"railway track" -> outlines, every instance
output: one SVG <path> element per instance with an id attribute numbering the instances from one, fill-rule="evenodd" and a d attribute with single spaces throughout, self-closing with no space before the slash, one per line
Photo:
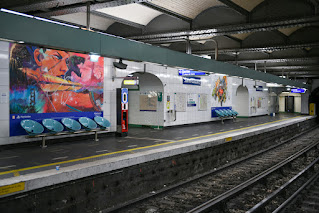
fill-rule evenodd
<path id="1" fill-rule="evenodd" d="M 280 213 L 278 212 L 287 213 L 297 213 L 302 212 L 313 213 L 317 213 L 319 208 L 319 172 L 317 172 L 310 178 L 300 187 L 287 199 L 278 207 L 272 212 L 275 213 Z"/>
<path id="2" fill-rule="evenodd" d="M 254 207 L 301 171 L 311 163 L 313 163 L 312 169 L 313 171 L 318 169 L 317 162 L 313 164 L 314 160 L 318 157 L 319 135 L 319 128 L 316 128 L 312 131 L 298 136 L 243 159 L 238 160 L 230 164 L 218 169 L 214 169 L 206 174 L 191 179 L 158 192 L 153 192 L 153 194 L 137 200 L 120 208 L 107 210 L 106 212 L 139 212 L 152 213 L 163 212 L 167 213 L 172 212 L 245 212 L 249 210 L 257 213 L 259 209 L 254 210 Z M 273 197 L 269 202 L 266 202 L 268 206 L 262 205 L 263 210 L 270 209 L 269 204 L 273 210 L 277 207 L 273 203 L 279 202 Z"/>

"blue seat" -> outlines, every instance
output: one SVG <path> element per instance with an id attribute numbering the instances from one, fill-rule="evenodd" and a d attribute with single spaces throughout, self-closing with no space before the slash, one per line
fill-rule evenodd
<path id="1" fill-rule="evenodd" d="M 224 113 L 225 117 L 230 117 L 231 115 L 229 112 L 224 109 L 220 110 Z"/>
<path id="2" fill-rule="evenodd" d="M 64 126 L 70 131 L 79 131 L 81 128 L 81 124 L 75 120 L 70 118 L 64 118 L 61 120 Z"/>
<path id="3" fill-rule="evenodd" d="M 236 116 L 235 112 L 230 109 L 227 109 L 227 111 L 230 115 L 234 117 L 235 116 Z"/>
<path id="4" fill-rule="evenodd" d="M 42 120 L 42 122 L 43 126 L 49 130 L 49 131 L 53 133 L 57 133 L 63 131 L 64 129 L 63 125 L 59 122 L 53 119 L 46 119 Z"/>
<path id="5" fill-rule="evenodd" d="M 86 117 L 83 117 L 79 118 L 79 121 L 85 129 L 90 130 L 95 129 L 97 128 L 97 124 L 91 119 Z"/>
<path id="6" fill-rule="evenodd" d="M 238 112 L 234 110 L 231 111 L 235 114 L 236 117 L 238 114 Z"/>
<path id="7" fill-rule="evenodd" d="M 223 112 L 220 110 L 215 110 L 215 111 L 219 118 L 220 117 L 226 117 L 224 113 L 225 112 Z"/>
<path id="8" fill-rule="evenodd" d="M 110 127 L 110 122 L 106 119 L 100 116 L 96 116 L 95 118 L 94 116 L 94 121 L 98 124 L 100 128 L 105 129 L 109 127 Z"/>
<path id="9" fill-rule="evenodd" d="M 20 123 L 20 124 L 25 130 L 29 135 L 37 135 L 43 133 L 44 129 L 44 127 L 39 123 L 33 120 L 25 119 L 27 120 L 22 120 Z"/>

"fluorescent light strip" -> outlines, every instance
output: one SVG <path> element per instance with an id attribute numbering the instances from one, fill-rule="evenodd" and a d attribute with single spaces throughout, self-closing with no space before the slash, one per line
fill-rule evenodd
<path id="1" fill-rule="evenodd" d="M 56 21 L 51 20 L 39 17 L 33 17 L 38 20 L 47 22 L 61 25 L 74 28 L 78 29 L 80 27 L 72 25 L 63 23 Z"/>
<path id="2" fill-rule="evenodd" d="M 222 76 L 229 76 L 226 74 L 214 73 L 215 75 Z"/>
<path id="3" fill-rule="evenodd" d="M 9 13 L 13 14 L 27 17 L 32 18 L 34 18 L 34 16 L 25 14 L 23 13 L 18 12 L 9 10 L 3 8 L 2 7 L 0 11 L 3 12 Z"/>
<path id="4" fill-rule="evenodd" d="M 13 14 L 27 17 L 32 18 L 34 18 L 38 20 L 52 23 L 61 25 L 74 28 L 78 29 L 80 27 L 72 25 L 63 23 L 56 21 L 51 20 L 43 18 L 30 15 L 29 15 L 22 13 L 10 10 L 8 10 L 3 8 L 2 7 L 0 11 L 3 12 L 9 13 Z"/>

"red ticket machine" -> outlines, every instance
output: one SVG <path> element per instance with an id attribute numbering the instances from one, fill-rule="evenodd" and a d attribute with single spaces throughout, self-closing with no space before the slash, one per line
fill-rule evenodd
<path id="1" fill-rule="evenodd" d="M 127 136 L 128 134 L 128 89 L 126 88 L 117 88 L 117 135 L 123 137 Z"/>

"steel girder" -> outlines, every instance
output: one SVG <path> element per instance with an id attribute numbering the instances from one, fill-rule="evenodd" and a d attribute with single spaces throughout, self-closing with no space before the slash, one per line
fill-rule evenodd
<path id="1" fill-rule="evenodd" d="M 312 48 L 318 48 L 319 46 L 319 42 L 315 42 L 311 43 L 298 44 L 284 45 L 273 46 L 263 47 L 237 48 L 223 49 L 219 49 L 219 53 L 224 54 L 229 53 L 233 53 L 252 52 L 268 52 L 279 51 L 289 49 L 293 49 Z M 196 55 L 205 54 L 210 54 L 214 53 L 214 49 L 210 50 L 205 50 L 197 51 L 193 51 L 193 54 L 198 54 Z"/>
<path id="2" fill-rule="evenodd" d="M 289 71 L 286 70 L 283 74 L 287 74 L 287 73 L 290 75 L 288 76 L 293 75 L 308 75 L 310 74 L 315 75 L 319 75 L 319 71 L 293 71 L 289 70 Z M 282 73 L 281 71 L 269 71 L 269 73 L 277 75 L 282 75 Z"/>
<path id="3" fill-rule="evenodd" d="M 8 8 L 16 11 L 28 13 L 34 15 L 45 17 L 57 16 L 62 15 L 80 12 L 86 12 L 87 10 L 86 6 L 89 2 L 91 5 L 91 10 L 95 10 L 108 7 L 112 7 L 129 4 L 134 3 L 152 1 L 150 0 L 101 0 L 97 1 L 87 0 L 53 0 L 55 1 L 50 1 L 32 4 L 25 6 Z"/>
<path id="4" fill-rule="evenodd" d="M 266 62 L 271 63 L 288 62 L 301 62 L 310 61 L 319 60 L 319 57 L 305 57 L 301 58 L 286 58 L 264 59 L 257 59 L 239 60 L 219 60 L 221 61 L 236 64 L 244 64 L 255 63 L 260 64 Z"/>
<path id="5" fill-rule="evenodd" d="M 315 69 L 319 70 L 319 65 L 315 64 L 316 65 L 307 65 L 291 66 L 271 66 L 267 67 L 267 66 L 265 67 L 267 71 L 268 70 L 295 70 L 310 69 Z"/>
<path id="6" fill-rule="evenodd" d="M 145 6 L 160 12 L 170 16 L 172 16 L 176 18 L 177 18 L 189 23 L 192 23 L 192 19 L 188 17 L 182 15 L 173 11 L 167 9 L 159 6 L 155 4 L 148 2 L 142 2 L 141 4 Z"/>
<path id="7" fill-rule="evenodd" d="M 48 47 L 76 52 L 95 53 L 105 57 L 121 58 L 136 61 L 142 61 L 166 65 L 172 67 L 182 67 L 190 69 L 201 70 L 209 72 L 225 74 L 231 76 L 237 76 L 245 78 L 249 78 L 262 81 L 294 86 L 310 88 L 310 85 L 305 85 L 300 82 L 283 79 L 271 74 L 243 68 L 230 64 L 207 59 L 163 48 L 157 47 L 147 44 L 104 34 L 80 29 L 49 22 L 42 21 L 38 19 L 12 14 L 4 11 L 0 13 L 0 26 L 2 30 L 0 32 L 0 38 L 13 41 L 23 41 L 27 43 Z"/>
<path id="8" fill-rule="evenodd" d="M 108 14 L 96 11 L 91 11 L 91 14 L 94 15 L 104 18 L 109 19 L 111 19 L 119 23 L 120 23 L 131 26 L 136 28 L 145 29 L 145 26 L 137 23 L 133 22 L 123 19 L 113 16 L 109 15 Z"/>
<path id="9" fill-rule="evenodd" d="M 224 4 L 236 11 L 245 16 L 248 18 L 250 13 L 245 9 L 234 3 L 233 1 L 229 0 L 217 0 Z"/>
<path id="10" fill-rule="evenodd" d="M 168 33 L 154 34 L 130 37 L 130 39 L 139 40 L 149 43 L 158 43 L 170 41 L 171 42 L 177 41 L 184 40 L 188 38 L 192 40 L 200 40 L 204 39 L 208 37 L 235 34 L 239 34 L 252 32 L 267 31 L 275 30 L 279 28 L 302 27 L 308 26 L 319 25 L 319 16 L 314 16 L 312 17 L 304 18 L 299 18 L 281 21 L 277 21 L 258 23 L 250 23 L 233 25 L 213 28 L 210 29 L 200 30 L 185 31 Z"/>

